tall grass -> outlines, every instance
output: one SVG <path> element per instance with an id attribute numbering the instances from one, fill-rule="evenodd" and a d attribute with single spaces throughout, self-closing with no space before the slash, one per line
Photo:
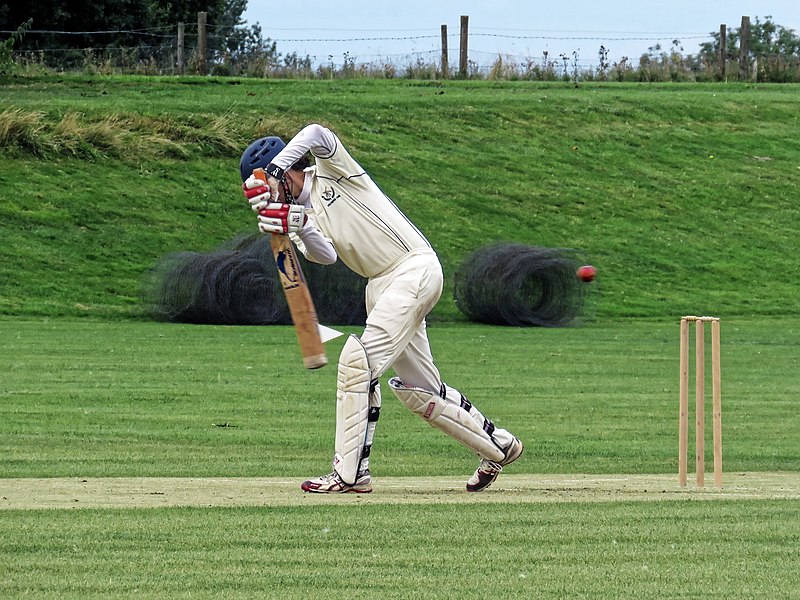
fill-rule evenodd
<path id="1" fill-rule="evenodd" d="M 393 79 L 441 80 L 446 79 L 551 81 L 568 79 L 577 82 L 606 81 L 649 82 L 701 82 L 736 81 L 739 77 L 738 58 L 727 59 L 724 74 L 719 59 L 702 55 L 684 55 L 677 39 L 672 48 L 664 49 L 657 45 L 636 56 L 624 56 L 613 62 L 607 61 L 607 52 L 602 45 L 594 56 L 600 56 L 594 65 L 581 58 L 579 50 L 566 51 L 557 56 L 544 49 L 540 54 L 516 55 L 499 53 L 495 58 L 487 62 L 468 61 L 466 75 L 459 72 L 459 67 L 451 65 L 445 73 L 437 52 L 432 51 L 420 56 L 410 55 L 404 60 L 386 58 L 363 61 L 348 51 L 315 65 L 307 55 L 304 59 L 292 53 L 281 60 L 262 58 L 244 58 L 236 60 L 226 55 L 210 61 L 209 71 L 211 76 L 306 80 Z M 81 73 L 88 76 L 130 74 L 151 76 L 179 74 L 173 47 L 163 47 L 148 56 L 149 51 L 135 48 L 110 50 L 80 49 L 20 52 L 8 59 L 14 71 L 24 76 L 37 76 L 66 71 Z M 753 57 L 749 72 L 749 81 L 765 83 L 788 83 L 800 81 L 800 58 L 794 55 L 765 55 Z M 197 58 L 193 54 L 185 68 L 185 73 L 197 73 Z M 56 70 L 52 65 L 60 62 L 61 66 Z"/>
<path id="2" fill-rule="evenodd" d="M 7 108 L 0 113 L 0 142 L 6 154 L 13 156 L 33 155 L 40 158 L 53 159 L 68 156 L 79 158 L 95 158 L 99 156 L 113 158 L 135 155 L 142 158 L 205 156 L 224 156 L 240 152 L 244 131 L 253 129 L 243 126 L 229 114 L 213 115 L 195 115 L 182 120 L 168 115 L 148 116 L 118 112 L 91 116 L 77 111 L 69 110 L 56 118 L 44 111 L 17 108 Z"/>
<path id="3" fill-rule="evenodd" d="M 47 145 L 46 140 L 47 137 L 45 115 L 42 111 L 27 111 L 20 108 L 9 108 L 0 112 L 0 144 L 8 151 L 18 151 L 43 157 Z"/>

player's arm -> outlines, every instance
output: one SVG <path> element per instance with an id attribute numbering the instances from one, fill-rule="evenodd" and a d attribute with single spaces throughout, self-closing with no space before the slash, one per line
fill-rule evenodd
<path id="1" fill-rule="evenodd" d="M 319 124 L 310 124 L 297 133 L 265 169 L 268 175 L 278 181 L 283 177 L 283 173 L 310 151 L 314 156 L 321 158 L 328 158 L 336 151 L 338 140 L 333 132 Z"/>
<path id="2" fill-rule="evenodd" d="M 309 217 L 306 225 L 295 233 L 290 234 L 291 239 L 307 259 L 313 262 L 325 265 L 334 264 L 337 259 L 337 254 L 330 240 L 324 236 L 320 230 L 314 224 L 313 217 Z"/>

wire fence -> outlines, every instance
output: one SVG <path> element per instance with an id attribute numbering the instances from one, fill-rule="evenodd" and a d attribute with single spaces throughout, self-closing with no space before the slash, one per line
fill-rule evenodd
<path id="1" fill-rule="evenodd" d="M 684 55 L 684 47 L 712 41 L 711 33 L 679 32 L 552 31 L 480 28 L 471 29 L 465 42 L 460 32 L 437 36 L 420 30 L 352 30 L 337 37 L 309 35 L 312 30 L 302 30 L 305 35 L 292 37 L 292 30 L 281 30 L 281 36 L 231 45 L 231 29 L 209 25 L 204 31 L 195 22 L 179 26 L 129 30 L 73 31 L 30 30 L 25 32 L 26 46 L 13 52 L 13 60 L 18 67 L 31 72 L 40 69 L 102 73 L 161 75 L 206 74 L 225 76 L 330 78 L 337 77 L 479 78 L 542 79 L 699 80 L 724 78 L 739 71 L 738 56 L 725 57 L 729 65 L 705 63 L 698 56 Z M 779 80 L 800 81 L 799 61 L 762 57 L 761 68 L 781 73 Z M 455 65 L 460 43 L 469 45 L 467 68 Z M 610 48 L 617 50 L 612 59 Z M 13 32 L 0 31 L 6 37 Z M 443 53 L 445 42 L 450 50 Z"/>

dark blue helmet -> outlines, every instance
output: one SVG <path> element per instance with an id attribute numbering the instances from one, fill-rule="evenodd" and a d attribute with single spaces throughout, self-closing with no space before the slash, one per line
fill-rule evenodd
<path id="1" fill-rule="evenodd" d="M 266 168 L 280 151 L 286 146 L 285 142 L 279 137 L 275 136 L 267 136 L 259 139 L 252 143 L 244 152 L 240 161 L 240 172 L 242 181 L 246 180 L 256 168 Z"/>

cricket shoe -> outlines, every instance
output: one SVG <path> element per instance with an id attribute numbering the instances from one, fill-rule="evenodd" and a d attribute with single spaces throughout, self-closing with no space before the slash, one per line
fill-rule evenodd
<path id="1" fill-rule="evenodd" d="M 305 492 L 334 494 L 341 493 L 372 493 L 371 476 L 368 469 L 359 473 L 356 482 L 352 485 L 344 482 L 335 470 L 331 473 L 317 478 L 304 481 L 301 485 L 301 489 Z"/>
<path id="2" fill-rule="evenodd" d="M 479 492 L 490 486 L 497 478 L 504 466 L 513 462 L 522 455 L 524 448 L 522 443 L 519 439 L 515 438 L 504 451 L 505 456 L 501 461 L 497 462 L 486 459 L 481 459 L 479 466 L 473 475 L 468 481 L 466 485 L 467 492 Z"/>

